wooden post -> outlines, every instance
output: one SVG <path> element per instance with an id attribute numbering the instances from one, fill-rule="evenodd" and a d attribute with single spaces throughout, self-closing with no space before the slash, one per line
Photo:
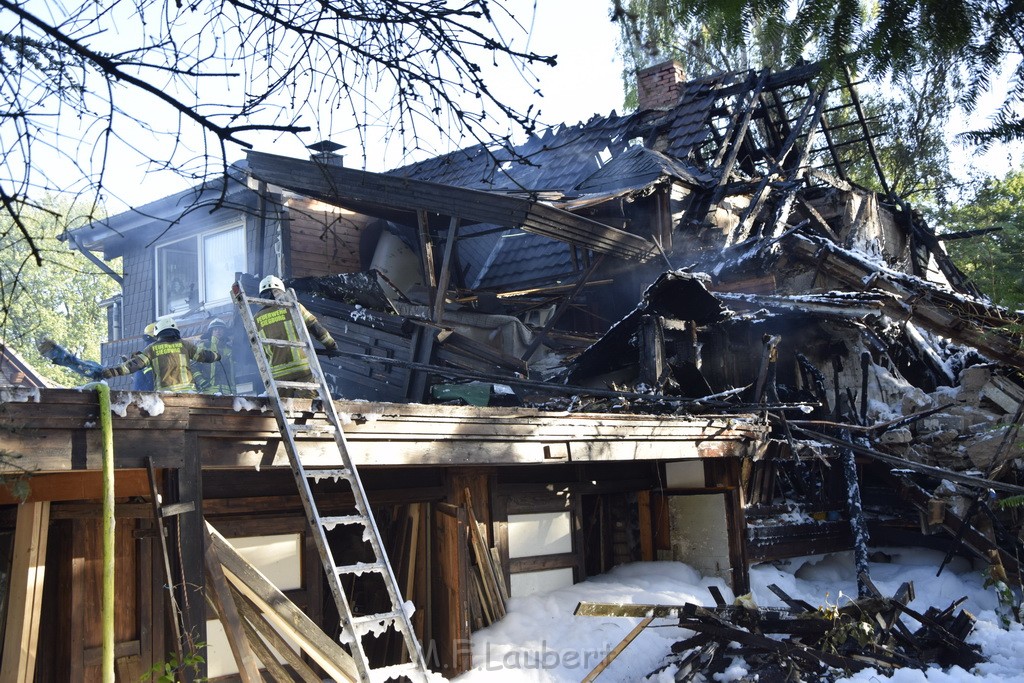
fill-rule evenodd
<path id="1" fill-rule="evenodd" d="M 440 276 L 433 308 L 433 321 L 439 324 L 442 320 L 444 312 L 445 297 L 450 279 L 450 273 L 452 265 L 452 260 L 459 227 L 459 221 L 458 217 L 452 217 L 450 223 L 446 240 Z"/>
<path id="2" fill-rule="evenodd" d="M 433 244 L 430 237 L 429 228 L 429 218 L 427 210 L 417 210 L 417 216 L 421 254 L 421 262 L 423 271 L 424 283 L 428 290 L 428 301 L 433 302 L 436 294 L 437 284 L 434 259 Z"/>
<path id="3" fill-rule="evenodd" d="M 21 503 L 18 508 L 9 591 L 2 669 L 0 669 L 0 683 L 30 683 L 34 678 L 41 614 L 50 508 L 50 502 Z"/>

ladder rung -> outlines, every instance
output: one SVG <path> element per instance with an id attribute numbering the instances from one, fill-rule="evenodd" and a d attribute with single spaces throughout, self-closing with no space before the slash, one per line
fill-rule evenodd
<path id="1" fill-rule="evenodd" d="M 355 564 L 337 567 L 337 574 L 353 574 L 357 575 L 369 572 L 373 572 L 384 573 L 385 566 L 379 562 L 359 562 Z"/>
<path id="2" fill-rule="evenodd" d="M 266 346 L 290 347 L 297 348 L 307 348 L 307 346 L 304 342 L 279 339 L 265 338 L 261 337 L 259 341 Z"/>
<path id="3" fill-rule="evenodd" d="M 400 619 L 404 614 L 400 611 L 392 611 L 390 612 L 366 615 L 353 617 L 352 622 L 353 627 L 376 623 L 380 624 L 395 619 Z"/>
<path id="4" fill-rule="evenodd" d="M 305 468 L 305 474 L 306 478 L 318 481 L 322 479 L 330 478 L 336 480 L 339 478 L 347 478 L 351 475 L 351 471 L 346 468 L 325 468 L 317 469 Z"/>
<path id="5" fill-rule="evenodd" d="M 320 517 L 320 523 L 325 529 L 329 530 L 338 525 L 368 525 L 368 520 L 364 517 L 360 515 L 347 515 L 343 516 Z"/>
<path id="6" fill-rule="evenodd" d="M 308 389 L 319 389 L 318 383 L 286 381 L 275 381 L 276 385 L 281 388 Z"/>

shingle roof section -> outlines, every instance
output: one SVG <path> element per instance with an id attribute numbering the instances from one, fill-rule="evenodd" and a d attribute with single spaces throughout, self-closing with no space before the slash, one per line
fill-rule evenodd
<path id="1" fill-rule="evenodd" d="M 678 105 L 667 112 L 648 111 L 622 115 L 597 116 L 575 125 L 560 125 L 538 132 L 513 150 L 489 150 L 479 145 L 396 169 L 390 174 L 471 188 L 520 193 L 550 193 L 553 200 L 640 190 L 668 177 L 699 187 L 714 184 L 715 176 L 693 164 L 702 162 L 694 153 L 711 140 L 713 120 L 723 89 L 735 90 L 756 78 L 756 72 L 738 72 L 689 81 L 684 87 Z M 531 281 L 554 280 L 572 272 L 569 248 L 564 244 L 540 236 L 511 233 L 472 246 L 477 259 L 483 248 L 494 245 L 481 267 L 466 278 L 471 287 L 500 289 Z M 655 135 L 668 142 L 662 153 L 636 144 L 637 140 L 649 143 Z"/>

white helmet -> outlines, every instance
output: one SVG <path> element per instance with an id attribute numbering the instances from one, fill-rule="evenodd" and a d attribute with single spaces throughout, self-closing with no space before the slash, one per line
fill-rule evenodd
<path id="1" fill-rule="evenodd" d="M 260 283 L 259 287 L 261 292 L 269 290 L 276 290 L 281 292 L 285 291 L 284 283 L 281 279 L 273 275 L 267 275 Z"/>
<path id="2" fill-rule="evenodd" d="M 155 332 L 156 336 L 167 330 L 173 330 L 177 331 L 178 327 L 175 320 L 168 315 L 157 320 L 155 324 L 156 327 Z"/>

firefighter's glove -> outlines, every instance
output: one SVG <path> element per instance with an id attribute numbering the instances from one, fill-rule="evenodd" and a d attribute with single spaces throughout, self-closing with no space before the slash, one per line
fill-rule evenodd
<path id="1" fill-rule="evenodd" d="M 322 355 L 328 358 L 335 358 L 341 356 L 341 353 L 337 346 L 332 346 L 323 350 L 320 355 Z"/>

